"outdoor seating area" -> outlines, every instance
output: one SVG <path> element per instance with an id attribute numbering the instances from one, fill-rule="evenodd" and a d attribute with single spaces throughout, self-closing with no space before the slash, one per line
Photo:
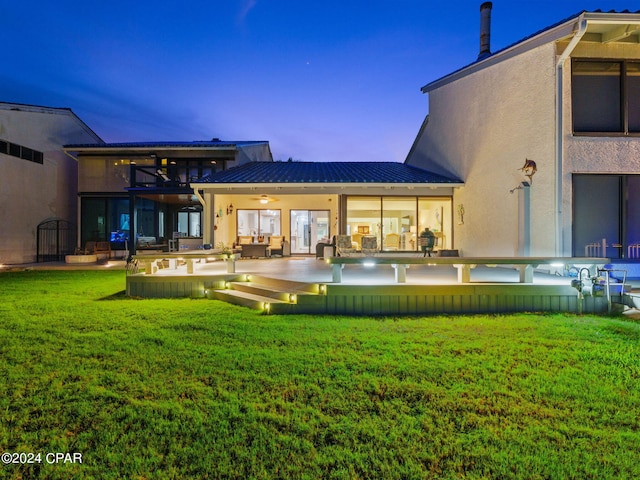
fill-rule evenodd
<path id="1" fill-rule="evenodd" d="M 221 260 L 226 262 L 226 271 L 229 273 L 235 273 L 236 256 L 232 254 L 224 253 L 218 250 L 201 250 L 177 253 L 142 254 L 133 256 L 129 267 L 132 273 L 136 273 L 140 272 L 149 275 L 153 275 L 164 269 L 168 269 L 177 273 L 180 266 L 184 265 L 186 275 L 193 275 L 196 271 L 196 265 L 205 264 L 212 261 Z"/>
<path id="2" fill-rule="evenodd" d="M 266 238 L 263 236 L 239 236 L 233 247 L 240 254 L 240 258 L 268 258 L 275 255 L 283 257 L 290 255 L 290 247 L 285 236 L 277 235 L 272 235 Z"/>
<path id="3" fill-rule="evenodd" d="M 90 241 L 85 244 L 84 248 L 76 248 L 75 252 L 71 255 L 65 255 L 65 263 L 74 264 L 83 264 L 101 262 L 107 262 L 111 257 L 111 249 L 110 242 L 102 241 L 97 242 L 95 241 Z"/>

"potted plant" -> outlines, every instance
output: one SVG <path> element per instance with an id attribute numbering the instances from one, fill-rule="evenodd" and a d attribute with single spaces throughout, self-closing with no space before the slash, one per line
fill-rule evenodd
<path id="1" fill-rule="evenodd" d="M 220 253 L 225 257 L 223 258 L 228 259 L 232 257 L 233 253 L 232 249 L 221 241 L 216 244 L 216 249 L 220 251 Z"/>

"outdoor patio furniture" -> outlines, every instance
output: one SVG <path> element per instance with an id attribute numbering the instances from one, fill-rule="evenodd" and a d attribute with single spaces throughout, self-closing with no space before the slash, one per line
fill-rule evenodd
<path id="1" fill-rule="evenodd" d="M 400 237 L 398 234 L 394 233 L 390 233 L 385 236 L 384 245 L 384 250 L 397 250 L 399 249 L 400 241 Z"/>
<path id="2" fill-rule="evenodd" d="M 285 238 L 284 236 L 270 236 L 269 239 L 268 250 L 271 256 L 272 255 L 276 254 L 284 257 Z"/>
<path id="3" fill-rule="evenodd" d="M 241 258 L 253 258 L 268 257 L 268 248 L 269 248 L 267 244 L 254 243 L 252 244 L 248 244 L 242 245 Z"/>
<path id="4" fill-rule="evenodd" d="M 238 236 L 238 238 L 237 245 L 241 246 L 244 245 L 248 245 L 253 243 L 253 236 Z"/>
<path id="5" fill-rule="evenodd" d="M 374 235 L 364 235 L 361 240 L 361 252 L 365 255 L 371 255 L 376 254 L 378 250 L 377 237 Z"/>
<path id="6" fill-rule="evenodd" d="M 359 233 L 354 233 L 351 237 L 352 243 L 354 243 L 356 244 L 355 248 L 358 250 L 360 250 L 362 245 L 362 240 L 363 234 Z"/>
<path id="7" fill-rule="evenodd" d="M 93 255 L 94 253 L 96 242 L 94 241 L 90 241 L 85 244 L 84 250 L 83 248 L 77 248 L 75 252 L 75 255 Z"/>
<path id="8" fill-rule="evenodd" d="M 352 243 L 351 236 L 349 235 L 338 235 L 336 238 L 336 248 L 338 256 L 348 256 L 357 251 L 354 247 Z"/>
<path id="9" fill-rule="evenodd" d="M 111 251 L 110 242 L 106 241 L 101 241 L 103 242 L 96 242 L 94 250 L 95 255 L 96 254 L 106 254 L 110 255 Z"/>
<path id="10" fill-rule="evenodd" d="M 325 255 L 325 248 L 330 248 L 331 256 L 332 257 L 336 255 L 336 236 L 334 236 L 330 242 L 326 239 L 317 243 L 316 246 L 316 259 L 324 258 L 329 255 Z"/>

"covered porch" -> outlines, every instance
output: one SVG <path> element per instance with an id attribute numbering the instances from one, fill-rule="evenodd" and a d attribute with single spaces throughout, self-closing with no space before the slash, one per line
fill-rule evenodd
<path id="1" fill-rule="evenodd" d="M 317 243 L 330 241 L 334 235 L 342 234 L 351 235 L 356 250 L 361 250 L 363 236 L 374 237 L 378 252 L 418 252 L 417 236 L 427 227 L 434 232 L 439 240 L 438 248 L 455 248 L 454 229 L 453 188 L 462 185 L 461 181 L 397 163 L 351 162 L 279 162 L 261 163 L 255 162 L 199 179 L 191 185 L 203 208 L 204 242 L 219 246 L 233 247 L 240 237 L 267 238 L 273 234 L 286 237 L 291 255 L 315 255 Z"/>

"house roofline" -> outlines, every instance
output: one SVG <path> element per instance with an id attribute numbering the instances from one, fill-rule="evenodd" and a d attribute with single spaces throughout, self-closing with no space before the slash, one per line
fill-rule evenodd
<path id="1" fill-rule="evenodd" d="M 65 107 L 51 107 L 27 104 L 0 101 L 0 109 L 6 110 L 23 111 L 34 113 L 41 113 L 63 115 L 71 116 L 73 118 L 80 124 L 81 128 L 96 139 L 100 143 L 104 143 L 100 136 L 87 125 L 71 108 Z"/>
<path id="2" fill-rule="evenodd" d="M 460 187 L 464 186 L 464 182 L 439 183 L 406 183 L 396 182 L 378 183 L 356 182 L 348 182 L 343 183 L 337 182 L 309 183 L 304 182 L 272 183 L 211 183 L 205 182 L 203 183 L 193 182 L 189 185 L 195 189 L 205 190 L 206 189 L 218 189 L 222 190 L 245 189 L 296 189 L 302 188 L 309 189 L 326 189 L 367 188 L 380 188 L 384 189 L 397 188 L 415 189 L 420 188 L 447 188 Z"/>
<path id="3" fill-rule="evenodd" d="M 429 83 L 421 88 L 422 93 L 428 93 L 436 89 L 484 69 L 551 42 L 558 41 L 572 36 L 577 32 L 581 23 L 586 21 L 588 25 L 608 24 L 612 25 L 619 24 L 640 24 L 640 13 L 614 12 L 607 13 L 603 12 L 589 12 L 584 11 L 517 42 L 482 59 Z"/>

